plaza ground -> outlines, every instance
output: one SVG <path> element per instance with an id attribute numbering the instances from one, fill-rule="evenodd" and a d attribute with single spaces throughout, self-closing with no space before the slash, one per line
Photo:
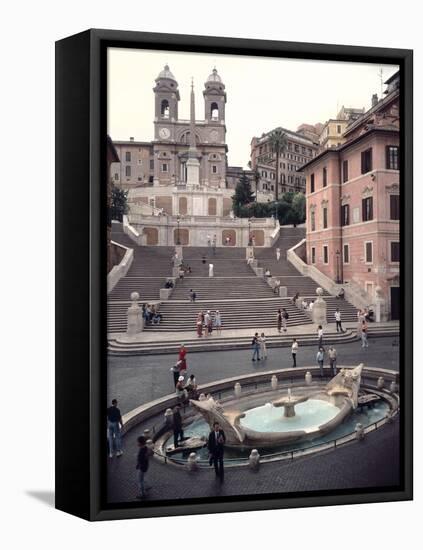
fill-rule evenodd
<path id="1" fill-rule="evenodd" d="M 383 426 L 366 437 L 364 441 L 351 443 L 331 451 L 296 459 L 261 465 L 259 472 L 253 472 L 247 467 L 226 467 L 225 481 L 222 485 L 216 481 L 213 468 L 203 468 L 194 473 L 181 466 L 166 465 L 152 458 L 146 479 L 150 488 L 146 501 L 232 496 L 237 495 L 278 493 L 287 494 L 300 491 L 337 490 L 356 488 L 396 486 L 400 482 L 399 415 L 394 422 Z M 172 374 L 169 370 L 175 361 L 175 357 L 168 355 L 110 357 L 108 363 L 109 401 L 116 396 L 123 414 L 142 404 L 172 392 Z M 250 350 L 191 353 L 187 355 L 188 373 L 194 373 L 199 384 L 229 377 L 261 371 L 291 368 L 292 362 L 289 348 L 269 349 L 267 361 L 252 362 Z M 108 499 L 112 502 L 134 501 L 137 493 L 136 472 L 135 468 L 137 452 L 136 439 L 148 425 L 141 424 L 124 436 L 124 455 L 119 458 L 108 459 Z M 399 360 L 398 338 L 389 337 L 370 339 L 368 349 L 363 350 L 359 341 L 336 345 L 340 365 L 356 365 L 362 362 L 367 366 L 398 370 Z M 298 366 L 316 365 L 316 346 L 304 346 L 299 350 L 297 362 Z"/>

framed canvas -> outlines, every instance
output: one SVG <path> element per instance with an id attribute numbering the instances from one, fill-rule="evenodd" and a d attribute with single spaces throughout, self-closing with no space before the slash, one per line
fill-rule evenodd
<path id="1" fill-rule="evenodd" d="M 404 500 L 412 499 L 412 50 L 97 30 L 90 30 L 56 42 L 56 508 L 89 520 L 98 520 Z"/>

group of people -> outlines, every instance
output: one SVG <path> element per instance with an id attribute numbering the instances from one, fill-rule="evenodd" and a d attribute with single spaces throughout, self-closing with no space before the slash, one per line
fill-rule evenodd
<path id="1" fill-rule="evenodd" d="M 214 329 L 219 336 L 221 334 L 222 326 L 222 322 L 221 315 L 219 309 L 213 312 L 210 310 L 205 311 L 200 311 L 197 316 L 196 323 L 196 330 L 198 338 L 203 336 L 203 334 L 207 337 L 211 335 Z"/>
<path id="2" fill-rule="evenodd" d="M 192 273 L 192 269 L 188 264 L 184 264 L 182 262 L 179 266 L 179 278 L 182 279 L 183 279 L 185 275 L 191 275 Z"/>
<path id="3" fill-rule="evenodd" d="M 337 359 L 337 352 L 335 348 L 331 345 L 328 349 L 327 355 L 328 355 L 331 372 L 334 377 L 337 373 L 337 365 L 336 367 Z M 316 355 L 316 360 L 319 367 L 320 373 L 320 377 L 323 378 L 324 376 L 324 363 L 326 351 L 322 345 L 320 345 Z"/>
<path id="4" fill-rule="evenodd" d="M 147 304 L 142 304 L 142 313 L 144 320 L 145 325 L 159 325 L 161 322 L 163 317 L 159 310 L 158 305 Z"/>

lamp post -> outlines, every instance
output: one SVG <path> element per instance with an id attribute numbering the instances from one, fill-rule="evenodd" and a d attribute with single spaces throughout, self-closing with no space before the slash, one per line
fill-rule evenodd
<path id="1" fill-rule="evenodd" d="M 177 216 L 177 245 L 180 245 L 180 220 L 181 218 L 179 214 Z"/>
<path id="2" fill-rule="evenodd" d="M 336 283 L 338 284 L 341 282 L 340 277 L 340 252 L 338 249 L 336 252 Z"/>
<path id="3" fill-rule="evenodd" d="M 252 245 L 251 232 L 251 220 L 249 217 L 248 222 L 248 246 L 250 246 Z"/>

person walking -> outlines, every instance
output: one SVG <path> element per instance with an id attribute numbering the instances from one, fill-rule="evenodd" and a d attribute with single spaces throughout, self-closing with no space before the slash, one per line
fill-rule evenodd
<path id="1" fill-rule="evenodd" d="M 218 422 L 214 422 L 213 426 L 213 430 L 210 432 L 208 440 L 208 448 L 210 455 L 210 464 L 213 464 L 214 466 L 216 477 L 218 477 L 221 483 L 224 481 L 224 445 L 226 441 L 225 433 L 221 428 Z"/>
<path id="2" fill-rule="evenodd" d="M 262 331 L 260 338 L 259 337 L 260 349 L 262 359 L 267 359 L 267 350 L 265 333 L 263 332 Z"/>
<path id="3" fill-rule="evenodd" d="M 335 348 L 331 345 L 328 350 L 328 352 L 330 367 L 334 376 L 337 374 L 337 370 L 336 366 L 337 360 L 337 352 Z"/>
<path id="4" fill-rule="evenodd" d="M 260 344 L 258 336 L 258 333 L 256 332 L 253 338 L 252 343 L 253 354 L 252 357 L 252 361 L 255 361 L 257 357 L 257 361 L 260 361 Z"/>
<path id="5" fill-rule="evenodd" d="M 280 249 L 281 248 L 276 248 L 276 260 L 279 261 L 280 259 L 281 254 Z"/>
<path id="6" fill-rule="evenodd" d="M 292 368 L 293 366 L 294 368 L 297 366 L 297 362 L 296 361 L 298 348 L 299 346 L 297 341 L 295 337 L 292 342 L 291 351 L 293 362 Z"/>
<path id="7" fill-rule="evenodd" d="M 362 348 L 368 348 L 368 325 L 366 320 L 364 319 L 363 319 L 361 327 L 361 334 Z"/>
<path id="8" fill-rule="evenodd" d="M 189 296 L 190 302 L 194 302 L 194 294 L 193 289 L 190 289 L 189 292 Z"/>
<path id="9" fill-rule="evenodd" d="M 277 329 L 279 333 L 281 332 L 282 322 L 282 314 L 281 309 L 278 309 L 277 316 Z"/>
<path id="10" fill-rule="evenodd" d="M 178 405 L 174 407 L 173 412 L 173 427 L 174 443 L 174 447 L 177 448 L 178 446 L 178 441 L 182 443 L 184 436 L 182 426 L 182 417 L 180 412 L 180 408 Z"/>
<path id="11" fill-rule="evenodd" d="M 320 347 L 317 353 L 316 358 L 318 365 L 320 369 L 320 377 L 323 378 L 324 376 L 324 368 L 323 370 L 324 362 L 324 351 L 323 347 Z"/>
<path id="12" fill-rule="evenodd" d="M 143 436 L 139 436 L 137 439 L 139 449 L 137 459 L 136 467 L 137 473 L 137 477 L 139 493 L 136 497 L 138 499 L 144 499 L 146 496 L 145 475 L 148 470 L 149 466 L 149 454 L 150 452 L 146 444 L 146 438 Z"/>
<path id="13" fill-rule="evenodd" d="M 120 410 L 117 406 L 119 402 L 113 398 L 111 406 L 107 410 L 108 441 L 109 447 L 109 457 L 113 459 L 114 448 L 116 451 L 116 456 L 119 457 L 123 454 L 121 440 L 121 428 L 123 427 L 123 423 L 121 414 Z"/>
<path id="14" fill-rule="evenodd" d="M 340 331 L 341 333 L 345 332 L 343 329 L 341 319 L 341 313 L 339 309 L 340 308 L 336 308 L 335 315 L 334 313 L 336 324 L 336 331 L 338 332 Z"/>
<path id="15" fill-rule="evenodd" d="M 181 344 L 179 350 L 178 356 L 178 360 L 181 362 L 179 370 L 180 374 L 184 374 L 184 371 L 188 370 L 187 369 L 187 365 L 186 360 L 187 350 L 184 345 L 185 344 Z"/>
<path id="16" fill-rule="evenodd" d="M 286 332 L 287 332 L 287 320 L 289 319 L 289 315 L 286 309 L 287 308 L 282 308 L 282 323 L 283 331 Z"/>
<path id="17" fill-rule="evenodd" d="M 318 339 L 318 348 L 323 347 L 323 329 L 322 325 L 318 325 L 318 329 L 317 333 Z"/>
<path id="18" fill-rule="evenodd" d="M 213 277 L 214 275 L 214 265 L 211 263 L 209 263 L 209 277 Z"/>
<path id="19" fill-rule="evenodd" d="M 216 252 L 216 246 L 217 238 L 216 233 L 213 237 L 212 244 L 212 250 L 214 256 Z"/>

